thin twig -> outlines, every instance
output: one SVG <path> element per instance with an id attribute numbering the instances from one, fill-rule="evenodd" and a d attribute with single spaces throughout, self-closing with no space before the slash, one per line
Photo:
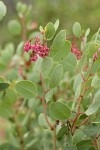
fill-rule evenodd
<path id="1" fill-rule="evenodd" d="M 78 101 L 77 112 L 75 117 L 73 121 L 72 128 L 72 133 L 73 135 L 75 131 L 77 126 L 76 125 L 77 120 L 80 114 L 80 110 L 81 102 L 86 91 L 87 91 L 86 86 L 86 84 L 88 80 L 91 75 L 92 69 L 94 62 L 93 60 L 89 73 L 89 74 L 86 80 L 85 80 L 83 76 L 82 77 L 84 80 L 83 85 L 84 83 L 84 88 L 82 94 L 78 97 Z M 82 126 L 84 123 L 83 121 Z M 82 74 L 81 73 L 81 75 L 82 75 Z M 87 121 L 87 120 L 86 119 L 86 121 Z"/>
<path id="2" fill-rule="evenodd" d="M 20 18 L 22 26 L 22 37 L 23 41 L 26 41 L 27 39 L 26 34 L 27 30 L 25 24 L 26 26 L 25 22 L 25 18 L 22 14 L 22 16 L 20 16 Z"/>
<path id="3" fill-rule="evenodd" d="M 95 138 L 93 141 L 94 147 L 95 145 L 96 150 L 99 150 L 98 139 Z"/>
<path id="4" fill-rule="evenodd" d="M 47 105 L 45 101 L 45 97 L 46 93 L 50 90 L 46 91 L 45 88 L 44 83 L 42 75 L 42 73 L 40 73 L 40 78 L 42 83 L 43 93 L 43 97 L 42 98 L 38 96 L 38 98 L 40 98 L 42 102 L 43 105 L 44 115 L 47 123 L 51 129 L 52 131 L 54 129 L 54 125 L 52 125 L 48 119 L 47 112 L 46 111 Z"/>
<path id="5" fill-rule="evenodd" d="M 50 122 L 48 119 L 46 109 L 47 106 L 43 98 L 42 101 L 44 111 L 44 115 L 47 123 L 51 129 L 52 131 L 54 128 L 54 127 Z"/>
<path id="6" fill-rule="evenodd" d="M 81 124 L 76 127 L 78 128 L 87 122 L 90 116 L 88 116 L 85 120 L 81 122 Z"/>

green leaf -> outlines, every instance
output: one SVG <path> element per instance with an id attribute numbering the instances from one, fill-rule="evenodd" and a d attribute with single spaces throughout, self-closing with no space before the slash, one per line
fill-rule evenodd
<path id="1" fill-rule="evenodd" d="M 11 60 L 14 53 L 14 49 L 10 49 L 10 47 L 7 48 L 1 52 L 1 58 L 6 65 L 8 64 L 6 63 L 10 63 L 8 62 Z"/>
<path id="2" fill-rule="evenodd" d="M 9 30 L 12 35 L 20 35 L 22 30 L 20 22 L 17 20 L 11 20 L 8 24 L 8 28 Z"/>
<path id="3" fill-rule="evenodd" d="M 56 61 L 60 61 L 65 58 L 68 53 L 69 53 L 71 46 L 70 42 L 68 41 L 66 41 L 66 32 L 67 31 L 63 30 L 59 32 L 56 36 L 53 41 L 53 43 L 51 47 L 50 53 L 50 57 L 51 57 Z"/>
<path id="4" fill-rule="evenodd" d="M 1 1 L 0 2 L 0 22 L 6 14 L 7 9 L 6 8 L 5 4 Z"/>
<path id="5" fill-rule="evenodd" d="M 31 80 L 35 83 L 39 82 L 40 80 L 41 66 L 41 64 L 43 60 L 43 58 L 39 57 L 37 61 L 36 61 L 34 65 L 32 77 L 31 76 L 32 79 Z"/>
<path id="6" fill-rule="evenodd" d="M 94 97 L 93 102 L 88 108 L 85 113 L 87 116 L 88 114 L 88 116 L 93 114 L 97 112 L 97 111 L 100 107 L 100 90 L 98 91 L 97 91 Z"/>
<path id="7" fill-rule="evenodd" d="M 7 83 L 0 83 L 0 91 L 2 91 L 8 88 L 9 86 L 9 84 Z"/>
<path id="8" fill-rule="evenodd" d="M 94 63 L 94 64 L 92 68 L 92 72 L 90 73 L 95 74 L 97 73 L 98 74 L 100 63 L 100 59 L 98 58 Z M 98 76 L 99 78 L 99 75 Z"/>
<path id="9" fill-rule="evenodd" d="M 52 88 L 56 87 L 60 82 L 63 76 L 63 68 L 61 64 L 59 64 L 53 69 L 49 82 L 49 87 Z"/>
<path id="10" fill-rule="evenodd" d="M 59 131 L 58 131 L 56 136 L 58 140 L 62 138 L 64 135 L 65 134 L 67 133 L 67 126 L 63 125 L 65 126 L 60 127 Z"/>
<path id="11" fill-rule="evenodd" d="M 32 138 L 28 139 L 26 146 L 26 149 L 30 149 L 32 147 L 36 144 L 37 144 L 38 140 L 36 137 L 34 140 L 34 137 L 30 137 Z"/>
<path id="12" fill-rule="evenodd" d="M 77 60 L 74 54 L 70 53 L 67 55 L 67 57 L 60 63 L 63 65 L 64 71 L 74 71 L 76 67 L 77 63 Z"/>
<path id="13" fill-rule="evenodd" d="M 74 81 L 73 90 L 76 91 L 79 85 L 82 84 L 83 80 L 80 74 L 77 74 Z"/>
<path id="14" fill-rule="evenodd" d="M 55 31 L 58 29 L 59 25 L 59 19 L 57 19 L 54 25 L 55 29 Z"/>
<path id="15" fill-rule="evenodd" d="M 13 112 L 14 112 L 12 108 L 8 103 L 4 101 L 5 102 L 1 102 L 0 105 L 0 116 L 8 119 L 9 118 L 13 116 Z"/>
<path id="16" fill-rule="evenodd" d="M 45 96 L 46 102 L 47 103 L 51 100 L 52 100 L 53 95 L 54 93 L 54 89 L 52 89 L 48 91 Z"/>
<path id="17" fill-rule="evenodd" d="M 88 28 L 85 33 L 85 37 L 87 37 L 88 36 L 90 32 L 90 28 Z"/>
<path id="18" fill-rule="evenodd" d="M 12 53 L 9 55 L 13 55 L 14 53 L 15 48 L 14 43 L 11 42 L 6 44 L 4 49 L 7 51 L 8 48 L 9 52 L 10 53 Z"/>
<path id="19" fill-rule="evenodd" d="M 22 40 L 18 45 L 16 51 L 17 55 L 20 56 L 22 55 L 23 51 L 24 42 Z"/>
<path id="20" fill-rule="evenodd" d="M 72 109 L 73 111 L 77 102 L 77 100 L 81 93 L 82 88 L 82 84 L 83 80 L 80 74 L 77 74 L 77 75 L 74 80 L 74 82 L 73 89 L 75 93 L 74 100 L 72 105 Z"/>
<path id="21" fill-rule="evenodd" d="M 51 103 L 50 107 L 50 111 L 52 115 L 55 119 L 62 120 L 66 120 L 70 117 L 71 113 L 71 111 L 69 107 L 63 103 L 61 102 L 54 102 L 56 103 Z"/>
<path id="22" fill-rule="evenodd" d="M 11 80 L 16 80 L 18 76 L 18 72 L 17 67 L 15 67 L 9 70 L 8 71 L 6 76 L 7 80 L 13 81 Z"/>
<path id="23" fill-rule="evenodd" d="M 16 91 L 15 93 L 15 89 L 7 88 L 9 89 L 6 89 L 5 99 L 3 100 L 7 101 L 7 103 L 11 105 L 15 103 L 17 99 L 17 95 L 18 96 Z"/>
<path id="24" fill-rule="evenodd" d="M 81 89 L 82 85 L 80 84 L 76 89 L 74 99 L 72 105 L 72 109 L 73 111 L 75 107 L 76 109 L 77 100 L 81 93 Z"/>
<path id="25" fill-rule="evenodd" d="M 34 73 L 37 72 L 38 72 L 40 76 L 41 66 L 41 64 L 43 60 L 43 58 L 39 57 L 35 64 L 33 70 L 34 68 Z"/>
<path id="26" fill-rule="evenodd" d="M 80 142 L 75 146 L 77 146 L 77 150 L 89 150 L 89 149 L 91 146 L 91 140 L 84 140 Z"/>
<path id="27" fill-rule="evenodd" d="M 90 147 L 90 149 L 88 150 L 95 150 L 95 148 L 94 147 Z"/>
<path id="28" fill-rule="evenodd" d="M 68 131 L 67 136 L 68 136 L 67 143 L 68 145 L 73 146 L 73 137 L 70 131 Z"/>
<path id="29" fill-rule="evenodd" d="M 77 88 L 75 92 L 75 95 L 74 100 L 78 100 L 77 99 L 81 93 L 81 89 L 82 85 L 80 84 Z"/>
<path id="30" fill-rule="evenodd" d="M 55 33 L 55 28 L 52 22 L 50 22 L 46 25 L 45 30 L 45 38 L 48 40 L 50 40 L 54 37 Z"/>
<path id="31" fill-rule="evenodd" d="M 83 54 L 83 55 L 79 61 L 78 62 L 77 68 L 78 72 L 81 72 L 84 67 L 84 65 L 85 67 L 87 63 L 87 59 L 86 54 Z"/>
<path id="32" fill-rule="evenodd" d="M 64 149 L 65 150 L 77 150 L 77 147 L 73 145 L 66 145 Z"/>
<path id="33" fill-rule="evenodd" d="M 87 116 L 88 114 L 88 116 L 96 113 L 99 108 L 100 108 L 100 104 L 97 103 L 99 102 L 95 103 L 92 103 L 86 111 L 87 112 L 85 112 Z"/>
<path id="34" fill-rule="evenodd" d="M 71 45 L 70 41 L 65 41 L 65 43 L 62 48 L 62 50 L 61 50 L 57 53 L 56 53 L 54 57 L 52 57 L 54 61 L 62 61 L 69 53 L 71 49 Z"/>
<path id="35" fill-rule="evenodd" d="M 91 85 L 91 86 L 95 88 L 99 88 L 100 86 L 100 78 L 96 75 L 95 75 L 92 80 Z"/>
<path id="36" fill-rule="evenodd" d="M 5 144 L 0 145 L 0 150 L 17 150 L 20 149 L 13 146 L 9 143 L 5 143 Z"/>
<path id="37" fill-rule="evenodd" d="M 43 150 L 51 150 L 49 148 L 51 143 L 49 142 L 51 141 L 47 140 L 46 136 L 43 140 L 43 144 L 44 146 Z"/>
<path id="38" fill-rule="evenodd" d="M 37 90 L 36 86 L 33 82 L 26 80 L 22 80 L 24 81 L 20 81 L 16 83 L 16 89 L 18 93 L 19 93 L 24 97 L 29 99 L 35 97 L 37 94 Z"/>
<path id="39" fill-rule="evenodd" d="M 51 58 L 47 57 L 45 58 L 44 58 L 41 64 L 41 72 L 43 77 L 46 78 L 49 74 L 53 66 L 53 60 Z"/>
<path id="40" fill-rule="evenodd" d="M 73 142 L 76 144 L 80 142 L 81 141 L 86 138 L 86 136 L 84 132 L 83 131 L 83 130 L 77 129 L 75 132 L 74 136 L 73 134 Z"/>
<path id="41" fill-rule="evenodd" d="M 48 128 L 48 125 L 46 121 L 45 117 L 43 113 L 41 113 L 38 118 L 38 122 L 40 126 L 40 127 L 44 128 Z M 51 121 L 49 117 L 48 116 L 49 121 Z"/>
<path id="42" fill-rule="evenodd" d="M 28 53 L 24 53 L 23 55 L 23 59 L 27 62 L 30 61 L 30 54 Z"/>
<path id="43" fill-rule="evenodd" d="M 42 33 L 44 30 L 42 26 L 40 26 L 39 29 Z"/>
<path id="44" fill-rule="evenodd" d="M 75 22 L 73 26 L 73 31 L 74 37 L 75 35 L 78 39 L 81 35 L 81 26 L 79 22 Z"/>
<path id="45" fill-rule="evenodd" d="M 99 130 L 98 126 L 94 124 L 87 126 L 84 127 L 83 132 L 89 137 L 95 136 L 100 133 Z"/>
<path id="46" fill-rule="evenodd" d="M 0 83 L 3 83 L 6 79 L 2 76 L 0 76 Z"/>
<path id="47" fill-rule="evenodd" d="M 97 75 L 100 79 L 100 65 L 97 70 Z"/>
<path id="48" fill-rule="evenodd" d="M 95 94 L 93 100 L 94 98 L 93 102 L 95 103 L 100 101 L 100 90 L 98 90 Z"/>
<path id="49" fill-rule="evenodd" d="M 22 128 L 23 127 L 27 126 L 28 123 L 30 118 L 31 112 L 31 108 L 30 111 L 27 112 L 24 118 L 21 123 Z"/>
<path id="50" fill-rule="evenodd" d="M 16 8 L 19 14 L 24 14 L 24 16 L 26 12 L 28 8 L 27 9 L 27 5 L 21 2 L 18 2 L 16 6 Z"/>
<path id="51" fill-rule="evenodd" d="M 95 53 L 100 46 L 100 45 L 97 44 L 93 42 L 93 43 L 90 44 L 88 50 L 89 53 L 88 54 L 89 58 L 92 58 L 94 53 Z"/>

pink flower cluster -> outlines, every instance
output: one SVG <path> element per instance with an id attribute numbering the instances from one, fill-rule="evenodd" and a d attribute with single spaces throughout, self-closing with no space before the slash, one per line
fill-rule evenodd
<path id="1" fill-rule="evenodd" d="M 48 56 L 49 50 L 49 49 L 45 44 L 41 44 L 41 42 L 39 36 L 37 36 L 35 40 L 34 44 L 31 44 L 31 42 L 32 40 L 29 41 L 24 44 L 24 51 L 27 52 L 31 50 L 32 50 L 31 59 L 32 61 L 36 61 L 37 60 L 39 56 L 43 58 L 46 56 Z"/>

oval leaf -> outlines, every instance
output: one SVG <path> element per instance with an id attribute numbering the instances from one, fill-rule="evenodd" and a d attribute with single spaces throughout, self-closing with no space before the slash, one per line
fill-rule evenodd
<path id="1" fill-rule="evenodd" d="M 85 33 L 85 37 L 87 37 L 88 36 L 90 32 L 90 28 L 88 28 Z"/>
<path id="2" fill-rule="evenodd" d="M 37 93 L 37 89 L 34 83 L 30 81 L 26 80 L 25 81 L 21 81 L 17 82 L 16 87 L 17 92 L 19 93 L 26 98 L 30 99 L 31 98 L 35 97 Z"/>
<path id="3" fill-rule="evenodd" d="M 2 91 L 8 88 L 9 86 L 9 84 L 7 83 L 0 83 L 0 91 Z"/>
<path id="4" fill-rule="evenodd" d="M 8 118 L 7 119 L 13 116 L 14 114 L 14 112 L 12 106 L 10 105 L 5 101 L 3 102 L 1 102 L 0 105 L 0 116 L 4 118 Z"/>
<path id="5" fill-rule="evenodd" d="M 73 145 L 66 145 L 64 150 L 77 150 L 77 147 Z"/>
<path id="6" fill-rule="evenodd" d="M 45 58 L 44 58 L 41 64 L 41 69 L 42 75 L 44 78 L 48 76 L 53 66 L 53 60 L 51 58 L 47 57 Z"/>
<path id="7" fill-rule="evenodd" d="M 58 29 L 59 25 L 59 19 L 57 19 L 54 25 L 55 29 L 55 31 Z"/>
<path id="8" fill-rule="evenodd" d="M 73 26 L 73 33 L 78 39 L 81 35 L 81 26 L 79 22 L 75 22 Z"/>
<path id="9" fill-rule="evenodd" d="M 99 44 L 93 42 L 89 45 L 88 52 L 89 58 L 92 58 L 94 53 L 95 53 L 100 46 Z"/>
<path id="10" fill-rule="evenodd" d="M 100 86 L 100 78 L 96 75 L 95 75 L 92 80 L 91 85 L 91 86 L 95 88 L 99 88 Z"/>
<path id="11" fill-rule="evenodd" d="M 41 113 L 38 118 L 38 122 L 41 127 L 44 128 L 48 128 L 49 127 L 46 121 L 45 117 L 43 113 Z M 51 121 L 49 118 L 49 117 L 47 118 Z"/>
<path id="12" fill-rule="evenodd" d="M 63 74 L 63 68 L 61 64 L 58 64 L 54 69 L 52 72 L 49 82 L 49 87 L 52 88 L 56 87 L 60 82 L 62 78 Z"/>
<path id="13" fill-rule="evenodd" d="M 11 20 L 8 24 L 8 28 L 11 34 L 13 35 L 17 35 L 21 34 L 21 29 L 22 31 L 21 26 L 21 25 L 19 21 L 17 20 Z"/>
<path id="14" fill-rule="evenodd" d="M 77 150 L 89 150 L 89 149 L 91 146 L 91 140 L 82 140 L 84 141 L 80 141 L 76 146 L 77 146 Z"/>
<path id="15" fill-rule="evenodd" d="M 5 4 L 1 1 L 0 2 L 0 22 L 6 14 L 7 9 L 6 8 Z"/>
<path id="16" fill-rule="evenodd" d="M 66 41 L 66 30 L 63 30 L 59 32 L 54 39 L 53 42 L 52 47 L 51 45 L 50 56 L 54 59 L 52 60 L 59 61 L 60 61 L 65 58 L 68 53 L 69 53 L 71 48 L 71 44 L 70 41 Z"/>
<path id="17" fill-rule="evenodd" d="M 77 63 L 77 60 L 74 54 L 70 53 L 69 53 L 65 59 L 61 62 L 63 66 L 65 72 L 66 71 L 74 71 L 76 67 Z"/>
<path id="18" fill-rule="evenodd" d="M 87 126 L 84 127 L 83 131 L 88 137 L 92 137 L 97 135 L 99 132 L 100 134 L 98 126 L 94 124 Z"/>
<path id="19" fill-rule="evenodd" d="M 89 106 L 85 113 L 87 114 L 85 115 L 89 115 L 88 116 L 93 114 L 97 112 L 100 107 L 100 90 L 98 91 L 97 92 L 94 97 L 93 103 Z"/>
<path id="20" fill-rule="evenodd" d="M 54 37 L 55 33 L 55 28 L 52 22 L 50 22 L 46 25 L 45 30 L 45 38 L 48 40 L 50 40 Z"/>
<path id="21" fill-rule="evenodd" d="M 63 103 L 61 102 L 54 102 L 56 103 L 52 103 L 50 106 L 50 111 L 52 115 L 55 119 L 62 120 L 66 120 L 70 117 L 71 113 L 71 111 L 69 107 Z"/>
<path id="22" fill-rule="evenodd" d="M 67 125 L 66 127 L 65 125 L 61 127 L 58 132 L 56 136 L 58 138 L 56 139 L 61 139 L 64 135 L 65 133 L 66 135 L 67 129 Z"/>

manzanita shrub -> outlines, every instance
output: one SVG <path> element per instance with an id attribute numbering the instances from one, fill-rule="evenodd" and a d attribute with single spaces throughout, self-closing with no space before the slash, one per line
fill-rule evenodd
<path id="1" fill-rule="evenodd" d="M 13 20 L 8 23 L 8 27 L 13 36 L 19 36 L 21 40 L 17 47 L 12 43 L 7 43 L 0 51 L 0 140 L 0 150 L 42 150 L 100 150 L 100 28 L 88 41 L 88 36 L 90 32 L 89 28 L 85 31 L 81 29 L 80 23 L 76 22 L 73 26 L 73 33 L 70 37 L 66 35 L 66 30 L 57 31 L 59 24 L 59 19 L 54 23 L 50 22 L 44 27 L 40 26 L 39 31 L 37 32 L 30 33 L 29 24 L 29 19 L 26 18 L 30 7 L 20 2 L 17 4 L 17 8 L 19 19 L 17 20 Z M 5 14 L 4 12 L 0 13 L 0 19 Z"/>

